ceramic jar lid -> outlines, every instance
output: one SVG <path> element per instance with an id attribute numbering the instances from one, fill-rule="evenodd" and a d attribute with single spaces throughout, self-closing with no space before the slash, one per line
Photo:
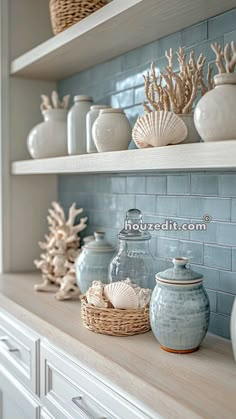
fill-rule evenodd
<path id="1" fill-rule="evenodd" d="M 188 258 L 174 258 L 173 261 L 174 267 L 158 273 L 156 275 L 156 280 L 160 282 L 179 285 L 184 285 L 197 283 L 201 283 L 203 279 L 203 275 L 198 273 L 194 271 L 190 268 L 186 266 L 188 262 Z"/>
<path id="2" fill-rule="evenodd" d="M 106 241 L 104 232 L 95 232 L 94 234 L 95 240 L 88 242 L 90 243 L 85 244 L 84 248 L 92 251 L 99 252 L 114 252 L 115 249 L 113 248 L 111 244 Z"/>
<path id="3" fill-rule="evenodd" d="M 101 109 L 100 111 L 100 115 L 108 113 L 113 113 L 113 114 L 115 113 L 124 114 L 124 113 L 123 109 L 119 108 L 113 108 L 107 107 L 109 108 Z"/>
<path id="4" fill-rule="evenodd" d="M 98 105 L 92 105 L 90 108 L 90 110 L 97 110 L 110 109 L 110 106 L 106 105 L 102 105 L 96 104 Z"/>
<path id="5" fill-rule="evenodd" d="M 83 101 L 87 101 L 92 102 L 93 100 L 94 99 L 90 96 L 84 95 L 78 95 L 74 96 L 74 102 Z"/>
<path id="6" fill-rule="evenodd" d="M 131 209 L 127 211 L 125 220 L 124 227 L 120 232 L 117 237 L 122 240 L 150 240 L 151 236 L 149 232 L 145 230 L 141 230 L 140 226 L 143 224 L 142 216 L 142 212 L 140 210 L 136 209 Z"/>

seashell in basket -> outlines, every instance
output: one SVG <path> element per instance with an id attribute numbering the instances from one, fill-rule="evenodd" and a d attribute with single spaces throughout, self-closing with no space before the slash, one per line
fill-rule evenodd
<path id="1" fill-rule="evenodd" d="M 103 289 L 103 283 L 100 281 L 96 281 L 98 280 L 92 282 L 92 288 L 94 288 L 102 291 Z"/>
<path id="2" fill-rule="evenodd" d="M 90 287 L 86 293 L 86 296 L 88 304 L 93 305 L 99 308 L 107 308 L 108 306 L 108 302 L 106 301 L 105 300 L 103 296 L 103 290 L 100 288 L 98 288 Z"/>
<path id="3" fill-rule="evenodd" d="M 161 111 L 155 111 L 138 118 L 132 132 L 133 139 L 138 148 L 159 147 L 166 146 L 170 144 L 176 144 L 184 141 L 187 136 L 188 131 L 186 126 L 179 116 L 171 112 Z"/>
<path id="4" fill-rule="evenodd" d="M 123 281 L 119 281 L 119 282 L 110 283 L 104 287 L 104 294 L 106 298 L 110 301 L 115 309 L 137 309 L 139 306 L 139 301 L 137 296 L 134 290 L 131 286 L 127 284 Z"/>
<path id="5" fill-rule="evenodd" d="M 133 283 L 131 279 L 130 278 L 126 278 L 128 279 L 121 281 L 129 285 L 133 288 L 137 288 L 137 284 Z"/>
<path id="6" fill-rule="evenodd" d="M 151 296 L 152 291 L 149 289 L 140 288 L 138 289 L 139 290 L 135 289 L 137 297 L 138 297 L 139 303 L 139 308 L 142 308 L 149 304 Z"/>

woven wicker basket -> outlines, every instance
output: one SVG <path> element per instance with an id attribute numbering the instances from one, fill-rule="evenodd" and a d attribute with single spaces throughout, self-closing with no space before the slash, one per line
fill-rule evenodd
<path id="1" fill-rule="evenodd" d="M 150 330 L 149 307 L 146 307 L 142 309 L 125 310 L 109 308 L 99 308 L 88 304 L 85 295 L 81 299 L 81 315 L 84 326 L 88 329 L 94 332 L 114 336 L 127 336 L 144 333 L 148 332 Z"/>
<path id="2" fill-rule="evenodd" d="M 51 20 L 53 32 L 55 35 L 63 31 L 104 6 L 108 2 L 105 0 L 50 0 L 49 4 L 50 8 Z"/>

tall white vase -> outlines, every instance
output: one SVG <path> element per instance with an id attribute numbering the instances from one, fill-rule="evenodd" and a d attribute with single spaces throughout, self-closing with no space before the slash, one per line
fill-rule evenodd
<path id="1" fill-rule="evenodd" d="M 236 139 L 236 116 L 235 112 L 236 104 L 236 73 L 226 73 L 214 76 L 215 88 L 204 95 L 200 100 L 195 108 L 194 119 L 195 125 L 201 137 L 205 141 L 211 141 L 234 140 Z"/>
<path id="2" fill-rule="evenodd" d="M 34 127 L 30 132 L 27 139 L 27 144 L 28 150 L 32 158 L 36 159 L 63 156 L 67 155 L 67 110 L 63 109 L 50 109 L 42 112 L 45 121 L 41 123 Z"/>
<path id="3" fill-rule="evenodd" d="M 92 97 L 83 95 L 79 95 L 74 97 L 74 105 L 71 109 L 68 115 L 68 154 L 71 155 L 86 154 L 86 116 L 89 111 L 92 104 Z"/>

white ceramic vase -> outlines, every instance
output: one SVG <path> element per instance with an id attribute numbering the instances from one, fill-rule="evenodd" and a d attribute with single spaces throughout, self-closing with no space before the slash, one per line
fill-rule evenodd
<path id="1" fill-rule="evenodd" d="M 187 128 L 188 132 L 187 136 L 184 141 L 181 142 L 181 144 L 192 143 L 200 142 L 200 137 L 194 123 L 194 117 L 192 113 L 190 114 L 180 114 L 178 115 L 185 124 Z"/>
<path id="2" fill-rule="evenodd" d="M 36 159 L 63 156 L 67 155 L 67 116 L 68 112 L 64 109 L 50 109 L 42 112 L 43 118 L 44 116 L 44 121 L 33 128 L 29 134 L 27 140 L 27 144 L 28 150 L 32 158 Z"/>
<path id="3" fill-rule="evenodd" d="M 97 149 L 95 145 L 94 140 L 92 133 L 92 128 L 94 123 L 98 117 L 100 112 L 100 110 L 109 108 L 109 106 L 105 105 L 94 105 L 90 107 L 90 111 L 87 113 L 86 120 L 86 147 L 87 153 L 93 153 L 97 152 Z"/>
<path id="4" fill-rule="evenodd" d="M 194 117 L 195 125 L 201 137 L 205 141 L 219 141 L 236 139 L 236 118 L 235 114 L 236 98 L 236 73 L 225 73 L 214 76 L 215 88 L 204 95 L 198 103 L 195 110 Z"/>
<path id="5" fill-rule="evenodd" d="M 71 155 L 86 154 L 86 116 L 89 111 L 93 101 L 91 96 L 79 95 L 74 97 L 74 105 L 71 109 L 68 115 L 68 154 Z"/>
<path id="6" fill-rule="evenodd" d="M 99 116 L 96 120 L 93 126 L 92 132 L 95 144 L 98 152 L 102 152 L 124 150 L 128 149 L 128 146 L 131 140 L 131 126 L 127 117 L 122 109 L 110 109 L 101 109 Z"/>
<path id="7" fill-rule="evenodd" d="M 233 350 L 235 360 L 236 362 L 236 299 L 235 299 L 231 315 L 231 321 L 230 326 L 231 338 Z"/>

